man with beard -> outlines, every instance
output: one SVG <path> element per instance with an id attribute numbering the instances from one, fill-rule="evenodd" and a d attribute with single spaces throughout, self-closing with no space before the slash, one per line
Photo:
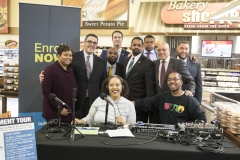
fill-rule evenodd
<path id="1" fill-rule="evenodd" d="M 147 58 L 143 55 L 142 56 L 143 46 L 143 40 L 139 37 L 134 37 L 132 40 L 131 44 L 132 56 L 126 58 L 124 68 L 124 74 L 125 78 L 128 83 L 129 87 L 129 92 L 128 99 L 132 101 L 138 99 L 144 98 L 145 97 L 149 97 L 155 94 L 155 82 L 154 69 L 154 65 L 152 61 Z M 136 110 L 137 120 L 138 121 L 148 122 L 148 112 L 145 111 L 141 109 L 137 109 L 139 110 Z M 149 120 L 150 123 L 152 118 L 152 117 L 150 115 Z"/>
<path id="2" fill-rule="evenodd" d="M 126 58 L 129 54 L 129 52 L 128 52 L 122 48 L 123 35 L 121 31 L 116 30 L 116 32 L 115 30 L 112 34 L 112 37 L 113 47 L 118 49 L 118 58 L 117 62 L 123 65 L 124 65 L 125 60 Z M 107 61 L 107 50 L 103 50 L 100 56 L 102 58 L 106 61 Z"/>
<path id="3" fill-rule="evenodd" d="M 204 113 L 200 107 L 200 102 L 199 104 L 198 100 L 191 96 L 186 96 L 184 91 L 181 88 L 183 83 L 181 74 L 180 74 L 176 72 L 173 72 L 168 75 L 167 81 L 170 91 L 167 91 L 159 93 L 151 97 L 137 100 L 134 102 L 136 110 L 137 109 L 150 110 L 158 109 L 159 111 L 160 120 L 160 124 L 172 124 L 177 125 L 177 123 L 189 122 L 193 122 L 197 120 L 202 120 L 206 122 L 206 118 Z"/>
<path id="4" fill-rule="evenodd" d="M 153 42 L 155 42 L 155 38 L 151 35 L 148 35 L 144 37 L 144 46 L 143 55 L 153 61 L 155 61 L 159 59 L 157 52 L 154 48 L 155 47 L 155 43 Z"/>
<path id="5" fill-rule="evenodd" d="M 196 85 L 194 97 L 201 103 L 202 99 L 202 85 L 201 68 L 200 63 L 197 62 L 195 63 L 192 62 L 190 57 L 189 56 L 189 52 L 190 48 L 189 46 L 189 42 L 185 41 L 181 41 L 183 42 L 179 42 L 179 43 L 176 50 L 177 52 L 177 58 L 180 59 L 184 60 L 186 64 L 187 68 L 192 76 L 194 80 Z M 183 89 L 186 90 L 188 89 L 186 84 L 183 84 Z"/>
<path id="6" fill-rule="evenodd" d="M 116 48 L 109 48 L 107 54 L 107 66 L 106 64 L 108 76 L 109 77 L 113 75 L 117 75 L 123 78 L 123 65 L 122 65 L 119 63 L 117 63 L 118 55 L 118 49 Z"/>

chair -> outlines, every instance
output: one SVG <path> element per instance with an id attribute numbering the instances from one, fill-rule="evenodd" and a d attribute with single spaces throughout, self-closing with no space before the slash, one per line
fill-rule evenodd
<path id="1" fill-rule="evenodd" d="M 10 118 L 11 116 L 11 111 L 8 111 L 5 113 L 0 114 L 0 118 Z"/>

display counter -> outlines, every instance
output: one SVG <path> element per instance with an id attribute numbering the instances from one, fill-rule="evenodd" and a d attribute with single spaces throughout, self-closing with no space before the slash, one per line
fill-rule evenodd
<path id="1" fill-rule="evenodd" d="M 206 90 L 203 91 L 203 96 L 201 106 L 204 111 L 207 118 L 208 123 L 209 122 L 213 120 L 217 120 L 220 121 L 221 127 L 223 130 L 224 136 L 225 136 L 233 142 L 239 147 L 240 147 L 240 132 L 237 133 L 236 131 L 240 131 L 240 125 L 239 125 L 233 129 L 231 126 L 233 125 L 231 124 L 240 124 L 240 116 L 237 121 L 233 121 L 232 118 L 237 116 L 235 115 L 239 115 L 235 113 L 237 112 L 232 113 L 230 113 L 234 111 L 233 109 L 231 112 L 231 108 L 236 108 L 236 109 L 240 107 L 240 102 L 232 99 L 213 92 Z M 219 108 L 220 107 L 215 104 L 219 102 L 220 103 L 225 103 L 227 104 L 223 105 L 222 110 L 219 111 Z M 223 112 L 228 111 L 228 115 L 227 115 Z M 222 113 L 223 113 L 223 115 L 219 115 L 219 112 Z M 226 116 L 228 118 L 228 122 L 226 118 Z M 230 107 L 226 108 L 228 104 L 228 106 Z"/>
<path id="2" fill-rule="evenodd" d="M 18 98 L 18 92 L 13 90 L 1 90 L 0 95 L 2 98 L 2 113 L 8 112 L 7 111 L 7 98 Z"/>

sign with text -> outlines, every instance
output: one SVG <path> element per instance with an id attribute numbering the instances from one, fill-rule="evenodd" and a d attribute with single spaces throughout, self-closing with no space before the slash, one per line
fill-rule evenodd
<path id="1" fill-rule="evenodd" d="M 36 144 L 35 137 L 35 132 L 34 128 L 33 117 L 29 116 L 30 117 L 18 117 L 6 118 L 0 119 L 0 159 L 3 160 L 17 160 L 21 159 L 30 160 L 37 160 Z"/>
<path id="2" fill-rule="evenodd" d="M 128 20 L 129 4 L 129 0 L 63 0 L 63 5 L 70 6 L 77 6 L 82 8 L 82 16 L 81 27 L 84 28 L 98 28 L 98 29 L 102 28 L 102 29 L 106 28 L 111 29 L 118 28 L 128 28 Z"/>
<path id="3" fill-rule="evenodd" d="M 206 2 L 208 1 L 196 2 L 190 1 L 190 3 L 187 0 L 183 1 L 170 1 L 170 4 L 163 7 L 161 11 L 161 18 L 164 23 L 169 24 L 183 24 L 183 28 L 186 29 L 236 29 L 240 28 L 240 22 L 218 21 L 211 21 L 207 20 L 207 17 L 217 11 L 231 4 L 233 2 L 212 3 Z M 240 10 L 233 10 L 233 11 L 223 16 L 228 17 L 239 17 L 240 13 Z"/>
<path id="4" fill-rule="evenodd" d="M 64 43 L 69 45 L 75 52 L 79 51 L 80 45 L 80 30 L 79 26 L 80 20 L 80 8 L 76 7 L 57 6 L 49 5 L 44 5 L 23 3 L 19 3 L 19 42 L 21 42 L 21 45 L 19 45 L 19 116 L 33 116 L 36 130 L 40 129 L 44 125 L 46 124 L 46 120 L 42 116 L 42 103 L 43 97 L 41 85 L 39 82 L 38 76 L 45 68 L 53 63 L 57 60 L 57 49 L 60 44 Z"/>

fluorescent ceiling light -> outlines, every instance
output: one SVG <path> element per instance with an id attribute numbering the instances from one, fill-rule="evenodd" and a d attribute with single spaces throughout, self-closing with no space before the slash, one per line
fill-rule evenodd
<path id="1" fill-rule="evenodd" d="M 238 0 L 236 0 L 236 1 L 229 5 L 224 8 L 221 9 L 207 17 L 206 16 L 207 20 L 214 20 L 212 21 L 216 20 L 219 20 L 220 17 L 222 17 L 227 14 L 233 11 L 235 11 L 240 8 L 240 1 Z M 235 17 L 233 18 L 237 18 L 239 17 Z"/>

